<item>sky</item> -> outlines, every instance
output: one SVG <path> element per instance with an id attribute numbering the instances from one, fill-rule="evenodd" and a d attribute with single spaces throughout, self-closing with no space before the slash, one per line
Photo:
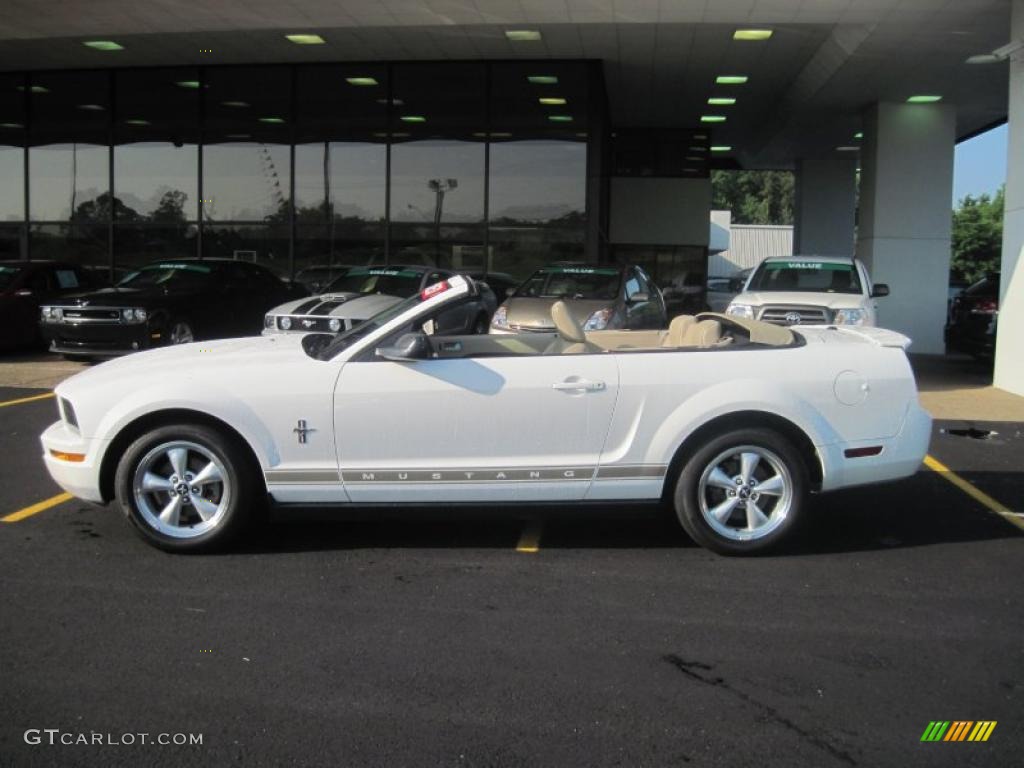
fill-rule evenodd
<path id="1" fill-rule="evenodd" d="M 962 143 L 956 145 L 954 165 L 953 204 L 954 208 L 967 193 L 975 197 L 984 193 L 993 194 L 1005 182 L 1007 162 L 1007 142 L 1008 130 L 1005 124 Z"/>

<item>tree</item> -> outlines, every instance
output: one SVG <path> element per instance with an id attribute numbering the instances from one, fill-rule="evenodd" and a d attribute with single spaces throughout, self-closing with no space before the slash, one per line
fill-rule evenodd
<path id="1" fill-rule="evenodd" d="M 951 271 L 953 275 L 971 283 L 1000 268 L 1004 198 L 1005 189 L 1001 188 L 994 196 L 983 194 L 976 198 L 969 194 L 961 200 L 959 207 L 952 213 L 952 250 Z"/>
<path id="2" fill-rule="evenodd" d="M 794 218 L 794 175 L 787 171 L 717 171 L 712 171 L 712 208 L 719 210 L 731 210 L 732 222 L 738 224 L 759 224 L 792 225 Z"/>

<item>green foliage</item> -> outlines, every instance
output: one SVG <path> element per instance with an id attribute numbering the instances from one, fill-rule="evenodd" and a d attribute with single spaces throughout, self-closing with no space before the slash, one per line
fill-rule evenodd
<path id="1" fill-rule="evenodd" d="M 718 210 L 731 210 L 734 224 L 759 224 L 792 225 L 794 220 L 794 175 L 787 171 L 728 171 L 714 170 L 711 175 L 712 189 L 712 208 Z"/>
<path id="2" fill-rule="evenodd" d="M 962 199 L 958 208 L 952 212 L 952 252 L 951 271 L 953 275 L 971 283 L 991 272 L 999 270 L 1001 253 L 1004 200 L 1004 187 L 993 196 L 983 194 L 977 198 L 969 195 Z"/>

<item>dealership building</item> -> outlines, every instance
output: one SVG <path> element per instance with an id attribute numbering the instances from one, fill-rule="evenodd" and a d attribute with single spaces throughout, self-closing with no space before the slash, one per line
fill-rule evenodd
<path id="1" fill-rule="evenodd" d="M 892 294 L 880 302 L 880 323 L 912 335 L 916 352 L 942 352 L 950 254 L 953 154 L 956 143 L 1009 120 L 1009 141 L 996 386 L 1024 393 L 1024 0 L 338 0 L 40 3 L 36 0 L 6 0 L 0 12 L 0 259 L 64 258 L 117 271 L 155 259 L 192 256 L 255 260 L 286 277 L 319 265 L 425 263 L 521 276 L 551 260 L 628 260 L 645 266 L 660 284 L 707 269 L 712 168 L 792 169 L 797 179 L 795 253 L 858 255 Z"/>

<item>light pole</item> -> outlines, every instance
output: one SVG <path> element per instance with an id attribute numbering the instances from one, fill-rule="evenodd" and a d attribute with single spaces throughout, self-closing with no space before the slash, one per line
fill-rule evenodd
<path id="1" fill-rule="evenodd" d="M 440 230 L 443 210 L 443 203 L 446 192 L 451 191 L 456 189 L 458 185 L 458 180 L 454 178 L 448 178 L 446 179 L 430 179 L 427 183 L 428 188 L 435 192 L 435 206 L 434 219 L 435 241 L 435 264 L 440 267 L 440 252 L 441 234 Z"/>

